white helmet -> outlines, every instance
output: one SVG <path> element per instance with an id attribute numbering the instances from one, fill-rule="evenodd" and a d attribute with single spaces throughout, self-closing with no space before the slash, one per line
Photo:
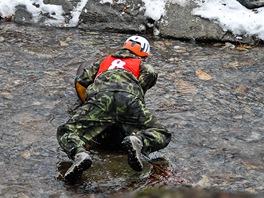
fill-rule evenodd
<path id="1" fill-rule="evenodd" d="M 131 36 L 126 40 L 124 45 L 123 48 L 131 51 L 135 54 L 142 57 L 146 57 L 149 56 L 150 52 L 150 47 L 149 43 L 144 37 L 138 36 Z"/>

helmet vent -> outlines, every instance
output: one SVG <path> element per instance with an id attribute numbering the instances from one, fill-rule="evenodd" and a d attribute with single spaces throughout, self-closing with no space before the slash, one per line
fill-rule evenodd
<path id="1" fill-rule="evenodd" d="M 137 55 L 143 57 L 149 56 L 150 50 L 149 42 L 143 37 L 139 36 L 131 36 L 131 37 L 127 39 L 123 47 L 123 48 L 128 49 Z"/>

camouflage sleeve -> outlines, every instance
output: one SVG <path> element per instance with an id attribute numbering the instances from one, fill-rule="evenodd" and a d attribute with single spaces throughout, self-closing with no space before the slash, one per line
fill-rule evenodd
<path id="1" fill-rule="evenodd" d="M 96 62 L 91 65 L 84 65 L 87 63 L 82 63 L 84 64 L 83 67 L 84 68 L 82 72 L 79 76 L 76 77 L 76 82 L 77 82 L 86 88 L 91 84 L 93 83 L 99 68 L 100 62 L 101 61 L 98 61 Z"/>
<path id="2" fill-rule="evenodd" d="M 155 85 L 158 77 L 158 75 L 153 67 L 149 64 L 147 64 L 141 63 L 141 67 L 140 72 L 139 82 L 144 92 L 144 93 L 153 86 Z"/>

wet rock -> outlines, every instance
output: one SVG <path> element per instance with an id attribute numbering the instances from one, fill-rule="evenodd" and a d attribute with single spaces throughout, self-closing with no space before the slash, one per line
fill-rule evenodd
<path id="1" fill-rule="evenodd" d="M 250 9 L 252 9 L 262 7 L 264 6 L 264 1 L 262 0 L 237 0 L 237 1 L 247 8 Z"/>
<path id="2" fill-rule="evenodd" d="M 166 37 L 171 37 L 179 39 L 191 40 L 202 41 L 208 41 L 236 42 L 238 38 L 230 32 L 225 30 L 216 23 L 208 19 L 204 19 L 199 16 L 194 15 L 193 11 L 198 5 L 193 1 L 189 1 L 186 5 L 182 6 L 178 4 L 167 4 L 166 9 L 166 14 L 160 22 L 159 20 L 159 25 L 160 35 Z M 251 37 L 243 36 L 239 42 L 251 44 L 255 42 Z"/>
<path id="3" fill-rule="evenodd" d="M 160 30 L 160 34 L 164 36 L 168 36 L 176 38 L 186 39 L 201 40 L 221 40 L 226 34 L 219 25 L 210 22 L 209 20 L 203 19 L 197 16 L 192 15 L 192 10 L 197 7 L 196 3 L 191 1 L 188 6 L 181 6 L 177 4 L 168 4 L 166 7 L 167 11 L 166 14 L 159 24 Z"/>
<path id="4" fill-rule="evenodd" d="M 247 36 L 238 37 L 230 32 L 222 29 L 218 24 L 211 20 L 204 19 L 199 16 L 194 15 L 193 11 L 198 5 L 193 1 L 187 1 L 184 4 L 179 2 L 175 3 L 168 1 L 166 4 L 166 14 L 160 18 L 156 18 L 155 16 L 146 16 L 145 2 L 141 0 L 136 0 L 128 2 L 114 1 L 102 3 L 102 1 L 92 0 L 87 1 L 85 6 L 79 12 L 78 7 L 80 0 L 44 0 L 44 4 L 55 5 L 58 7 L 62 6 L 62 13 L 56 15 L 55 13 L 46 13 L 45 10 L 40 11 L 39 15 L 32 20 L 32 14 L 27 11 L 24 5 L 18 5 L 14 18 L 15 22 L 24 24 L 27 23 L 35 23 L 42 26 L 53 26 L 62 27 L 77 26 L 81 29 L 93 31 L 98 31 L 102 32 L 106 31 L 110 32 L 133 33 L 139 33 L 150 34 L 156 36 L 168 37 L 172 38 L 188 40 L 205 41 L 211 40 L 225 42 L 238 42 L 250 44 L 254 44 L 258 42 L 255 37 Z M 245 1 L 241 0 L 240 3 L 248 7 L 253 8 L 264 5 L 263 0 L 255 1 Z M 73 13 L 78 14 L 81 12 L 79 18 L 74 18 Z M 35 5 L 38 9 L 39 5 L 35 3 Z"/>
<path id="5" fill-rule="evenodd" d="M 21 154 L 22 157 L 26 159 L 29 159 L 31 155 L 30 151 L 28 150 L 24 150 Z"/>
<path id="6" fill-rule="evenodd" d="M 23 5 L 18 5 L 20 6 L 16 6 L 16 12 L 15 10 L 14 20 L 16 23 L 23 24 L 33 23 L 35 21 L 31 20 L 33 19 L 33 17 L 31 13 L 27 11 L 26 7 Z"/>
<path id="7" fill-rule="evenodd" d="M 197 87 L 194 86 L 191 82 L 177 81 L 176 84 L 178 92 L 182 94 L 196 94 L 198 91 Z"/>
<path id="8" fill-rule="evenodd" d="M 3 92 L 1 92 L 1 96 L 6 99 L 11 100 L 15 97 L 9 92 L 5 91 Z"/>
<path id="9" fill-rule="evenodd" d="M 80 18 L 82 22 L 79 26 L 79 28 L 83 29 L 101 31 L 106 31 L 129 32 L 140 32 L 145 30 L 146 21 L 146 17 L 144 15 L 144 11 L 139 9 L 143 4 L 142 0 L 137 0 L 130 2 L 126 4 L 120 3 L 113 3 L 115 4 L 105 3 L 103 4 L 95 0 L 89 0 L 84 8 Z"/>
<path id="10" fill-rule="evenodd" d="M 198 79 L 205 80 L 211 80 L 213 77 L 210 75 L 199 69 L 197 70 L 196 71 L 196 75 L 200 78 Z"/>

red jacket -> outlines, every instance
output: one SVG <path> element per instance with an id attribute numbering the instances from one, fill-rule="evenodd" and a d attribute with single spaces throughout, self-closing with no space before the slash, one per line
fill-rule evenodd
<path id="1" fill-rule="evenodd" d="M 140 75 L 140 67 L 141 59 L 133 58 L 119 58 L 111 56 L 109 56 L 105 58 L 100 65 L 99 69 L 96 75 L 96 77 L 98 76 L 105 71 L 113 69 L 123 69 L 133 73 L 134 76 L 138 79 Z"/>

